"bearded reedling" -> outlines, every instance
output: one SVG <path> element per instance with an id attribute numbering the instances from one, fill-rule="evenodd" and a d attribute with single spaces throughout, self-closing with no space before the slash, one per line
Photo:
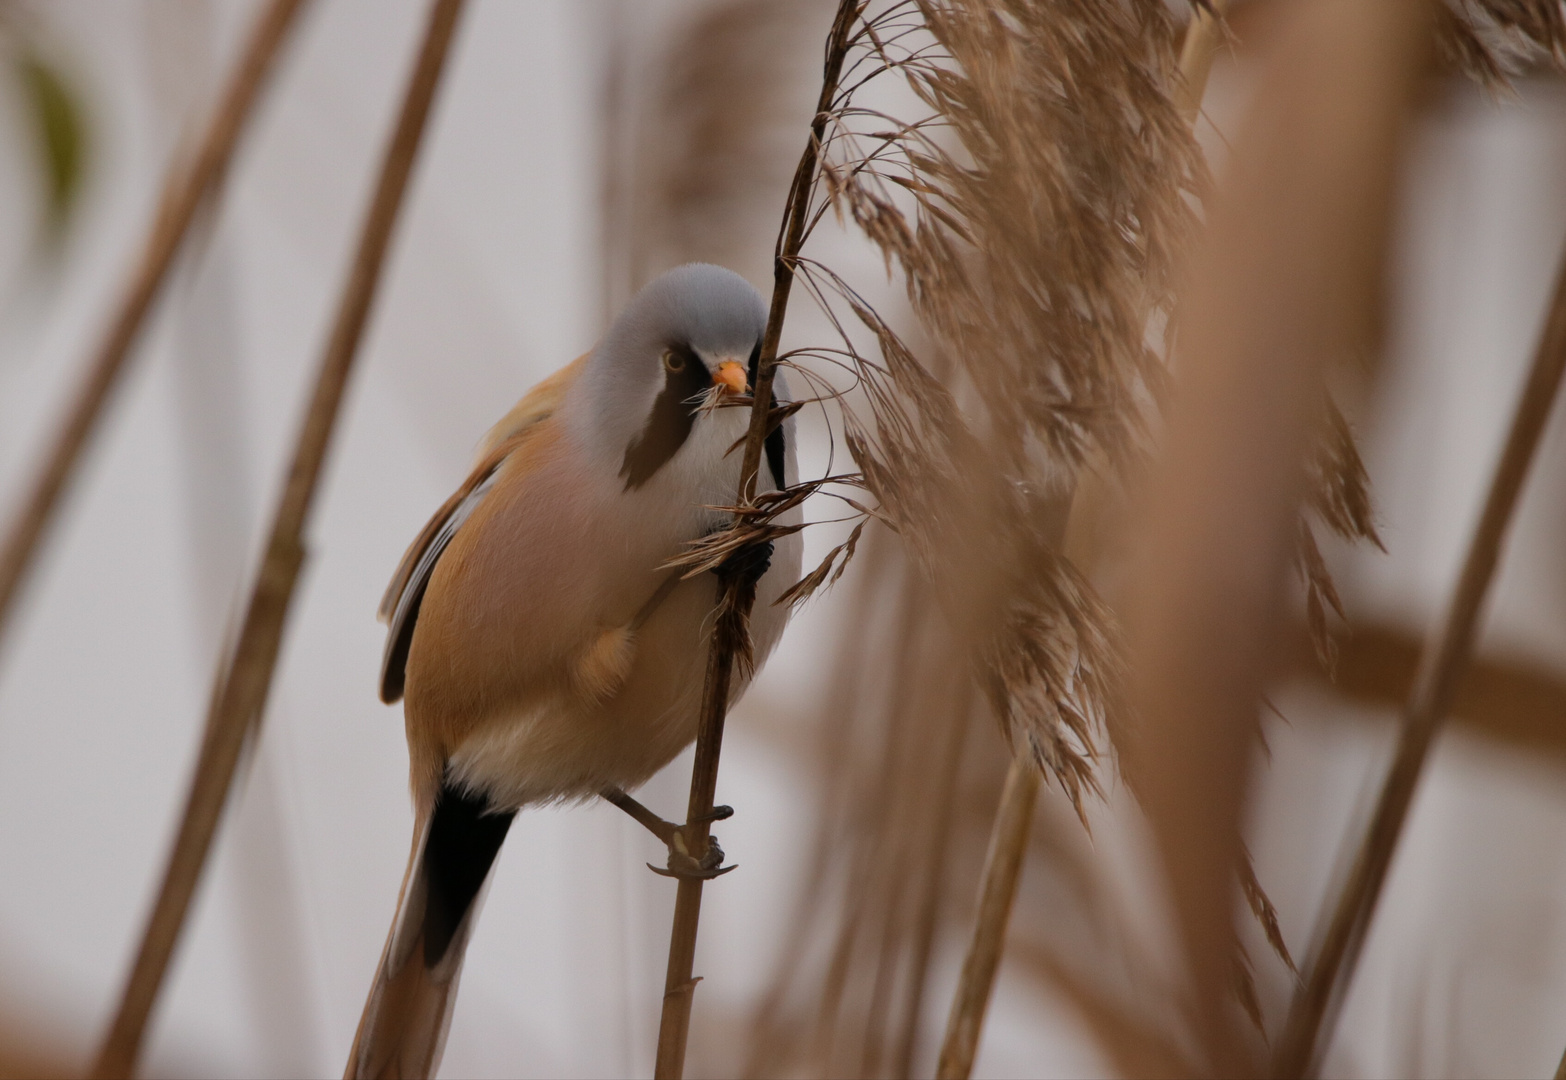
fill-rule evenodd
<path id="1" fill-rule="evenodd" d="M 661 275 L 632 300 L 596 348 L 539 384 L 491 430 L 480 447 L 478 465 L 409 547 L 379 611 L 389 630 L 379 692 L 388 704 L 403 697 L 416 821 L 412 853 L 397 912 L 348 1062 L 348 1077 L 426 1077 L 438 1063 L 477 899 L 516 810 L 527 805 L 606 796 L 670 844 L 670 873 L 705 878 L 721 873 L 722 852 L 713 844 L 701 862 L 685 854 L 680 832 L 625 795 L 673 759 L 695 737 L 707 647 L 721 574 L 754 575 L 758 599 L 750 629 L 758 662 L 776 645 L 788 613 L 774 602 L 799 577 L 800 540 L 796 532 L 734 556 L 714 574 L 685 575 L 667 566 L 699 539 L 725 528 L 739 473 L 750 409 L 746 391 L 754 375 L 767 313 L 761 297 L 738 275 L 713 265 L 691 264 Z M 780 490 L 794 481 L 793 421 L 785 419 L 768 437 L 759 491 Z M 732 697 L 749 681 L 740 669 Z"/>

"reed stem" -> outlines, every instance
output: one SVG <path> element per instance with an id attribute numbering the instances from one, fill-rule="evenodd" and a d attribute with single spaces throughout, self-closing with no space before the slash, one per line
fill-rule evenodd
<path id="1" fill-rule="evenodd" d="M 914 937 L 913 954 L 891 1076 L 911 1077 L 913 1059 L 918 1048 L 921 1018 L 945 886 L 945 872 L 955 816 L 954 809 L 972 708 L 970 694 L 964 693 L 949 714 L 947 738 L 941 756 L 933 812 L 934 822 L 925 872 L 924 891 L 919 906 Z"/>
<path id="2" fill-rule="evenodd" d="M 1330 1038 L 1338 1009 L 1351 981 L 1433 739 L 1445 719 L 1472 655 L 1484 602 L 1498 566 L 1506 534 L 1566 370 L 1566 261 L 1563 257 L 1540 340 L 1438 639 L 1433 649 L 1427 649 L 1404 715 L 1397 750 L 1350 874 L 1338 898 L 1329 926 L 1293 1004 L 1273 1061 L 1274 1076 L 1301 1077 L 1313 1071 L 1324 1043 Z"/>
<path id="3" fill-rule="evenodd" d="M 808 141 L 791 185 L 774 260 L 774 289 L 758 361 L 750 423 L 744 447 L 737 505 L 748 505 L 752 501 L 765 437 L 781 332 L 818 172 L 818 158 L 827 120 L 835 99 L 850 32 L 865 0 L 840 0 L 828 39 L 821 90 Z M 718 601 L 718 628 L 713 633 L 706 670 L 687 817 L 688 843 L 697 859 L 706 853 L 709 825 L 706 819 L 713 805 L 729 687 L 739 637 L 721 631 L 724 621 L 748 619 L 755 591 L 730 580 Z M 692 977 L 702 891 L 701 880 L 683 879 L 679 882 L 673 921 L 655 1069 L 657 1080 L 678 1080 L 683 1074 L 695 982 Z"/>
<path id="4" fill-rule="evenodd" d="M 212 843 L 243 747 L 257 728 L 264 709 L 293 592 L 305 554 L 301 538 L 323 466 L 345 389 L 369 313 L 463 0 L 434 0 L 420 49 L 383 162 L 293 456 L 237 642 L 218 673 L 197 766 L 161 886 L 112 1025 L 93 1070 L 95 1078 L 126 1077 L 132 1073 L 150 1017 Z"/>
<path id="5" fill-rule="evenodd" d="M 991 834 L 984 866 L 975 929 L 963 964 L 957 992 L 954 996 L 936 1073 L 938 1080 L 966 1080 L 970 1076 L 1000 960 L 1025 853 L 1041 776 L 1038 767 L 1030 760 L 1014 757 L 1009 768 Z"/>
<path id="6" fill-rule="evenodd" d="M 138 258 L 122 288 L 113 319 L 85 366 L 86 373 L 45 461 L 0 549 L 0 639 L 4 634 L 27 573 L 144 324 L 203 199 L 217 188 L 281 47 L 303 4 L 303 0 L 273 0 L 255 22 L 240 58 L 190 160 L 177 156 L 166 176 L 156 216 Z"/>

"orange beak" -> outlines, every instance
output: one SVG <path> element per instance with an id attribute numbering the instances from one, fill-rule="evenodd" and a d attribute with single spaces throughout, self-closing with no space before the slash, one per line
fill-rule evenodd
<path id="1" fill-rule="evenodd" d="M 747 375 L 744 368 L 740 363 L 731 360 L 722 362 L 713 376 L 714 385 L 724 386 L 731 394 L 741 395 L 746 392 L 748 385 Z"/>

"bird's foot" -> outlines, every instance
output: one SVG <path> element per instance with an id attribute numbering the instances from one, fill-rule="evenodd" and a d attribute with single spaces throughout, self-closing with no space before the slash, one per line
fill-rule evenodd
<path id="1" fill-rule="evenodd" d="M 611 787 L 602 791 L 602 797 L 619 807 L 659 838 L 668 848 L 667 870 L 648 864 L 649 868 L 660 875 L 693 880 L 707 880 L 737 869 L 735 865 L 721 866 L 725 856 L 715 836 L 706 835 L 703 853 L 698 856 L 692 853 L 696 846 L 691 827 L 726 819 L 734 815 L 731 807 L 721 805 L 683 825 L 676 825 L 661 818 L 620 789 Z"/>
<path id="2" fill-rule="evenodd" d="M 727 557 L 714 571 L 722 581 L 737 578 L 753 587 L 768 570 L 774 550 L 774 543 L 768 540 L 739 548 Z"/>
<path id="3" fill-rule="evenodd" d="M 663 876 L 689 880 L 708 880 L 725 874 L 737 868 L 737 864 L 722 866 L 725 855 L 715 836 L 707 835 L 705 843 L 705 850 L 700 857 L 693 855 L 686 842 L 685 826 L 676 829 L 670 842 L 666 869 L 647 864 L 650 870 Z M 723 807 L 714 809 L 730 809 Z"/>

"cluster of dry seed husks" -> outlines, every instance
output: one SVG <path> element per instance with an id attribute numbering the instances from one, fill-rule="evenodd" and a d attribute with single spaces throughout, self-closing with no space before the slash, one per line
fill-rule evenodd
<path id="1" fill-rule="evenodd" d="M 819 265 L 803 261 L 799 271 L 875 335 L 879 359 L 854 352 L 865 419 L 846 411 L 847 441 L 882 519 L 902 534 L 966 627 L 989 627 L 979 661 L 989 695 L 1008 737 L 1076 795 L 1093 781 L 1094 733 L 1111 718 L 1118 665 L 1112 619 L 1060 551 L 1065 511 L 1084 469 L 1123 475 L 1136 460 L 1167 377 L 1167 358 L 1148 346 L 1173 311 L 1173 273 L 1195 225 L 1193 201 L 1205 189 L 1205 169 L 1192 132 L 1176 106 L 1178 24 L 1164 4 L 1095 4 L 1072 0 L 908 0 L 867 6 L 855 45 L 862 53 L 832 118 L 823 165 L 825 200 L 856 223 L 898 272 L 937 362 L 923 362 L 852 288 Z M 1350 429 L 1334 402 L 1324 400 L 1296 553 L 1308 629 L 1320 660 L 1330 671 L 1335 655 L 1326 612 L 1344 613 L 1314 535 L 1319 523 L 1349 541 L 1378 544 L 1365 472 Z M 1441 22 L 1444 52 L 1475 78 L 1494 84 L 1527 65 L 1566 56 L 1566 26 L 1559 4 L 1534 0 L 1459 0 Z M 887 116 L 855 101 L 866 85 L 895 72 L 929 112 L 917 119 Z M 799 590 L 804 596 L 827 577 L 824 567 Z"/>
<path id="2" fill-rule="evenodd" d="M 755 1030 L 747 1072 L 901 1075 L 918 1055 L 920 1006 L 940 925 L 967 925 L 976 859 L 1003 769 L 980 737 L 964 742 L 967 704 L 941 667 L 963 653 L 1008 735 L 1076 800 L 1094 787 L 1100 734 L 1113 735 L 1120 652 L 1113 618 L 1062 552 L 1064 527 L 1077 487 L 1134 470 L 1166 379 L 1174 266 L 1191 235 L 1206 176 L 1193 138 L 1174 106 L 1180 27 L 1164 5 L 971 0 L 868 3 L 827 133 L 815 218 L 834 210 L 875 242 L 920 325 L 810 256 L 796 263 L 801 282 L 842 330 L 842 347 L 813 351 L 830 362 L 846 355 L 857 382 L 841 396 L 847 438 L 877 518 L 901 534 L 909 569 L 871 532 L 862 548 L 864 588 L 822 718 L 827 797 L 798 920 Z M 1030 897 L 1024 887 L 1020 927 L 1059 924 L 1070 907 L 1092 924 L 1090 956 L 1069 957 L 1055 936 L 1007 955 L 1074 999 L 1132 1075 L 1182 1058 L 1162 1011 L 1140 1015 L 1139 988 L 1107 986 L 1104 969 L 1122 967 L 1146 979 L 1150 966 L 1130 954 L 1105 897 Z M 1323 662 L 1331 666 L 1327 611 L 1340 608 L 1312 529 L 1377 543 L 1366 475 L 1348 425 L 1332 401 L 1323 399 L 1295 552 L 1307 618 Z M 1561 48 L 1558 5 L 1502 2 L 1455 5 L 1443 29 L 1447 54 L 1487 82 Z M 1271 946 L 1289 962 L 1275 913 L 1245 859 L 1239 889 Z M 858 530 L 795 590 L 798 599 L 837 579 L 861 535 Z M 885 107 L 884 82 L 911 88 L 914 110 Z M 1240 997 L 1255 1017 L 1260 1007 L 1242 969 Z M 1067 844 L 1064 832 L 1044 830 L 1033 848 Z M 1061 870 L 1061 851 L 1034 850 L 1031 857 Z M 809 971 L 815 946 L 828 947 L 818 974 Z M 1085 890 L 1091 873 L 1062 875 Z"/>
<path id="3" fill-rule="evenodd" d="M 1163 380 L 1163 361 L 1148 345 L 1149 314 L 1169 307 L 1175 258 L 1195 224 L 1190 199 L 1204 179 L 1198 149 L 1174 102 L 1177 25 L 1164 5 L 1038 4 L 992 0 L 922 0 L 866 10 L 847 84 L 829 125 L 823 169 L 823 203 L 852 218 L 899 276 L 938 363 L 922 361 L 856 293 L 815 263 L 799 272 L 874 334 L 877 357 L 853 353 L 861 387 L 845 404 L 846 439 L 881 518 L 903 536 L 974 649 L 973 664 L 1010 742 L 1061 782 L 1073 799 L 1097 787 L 1094 767 L 1117 679 L 1118 655 L 1111 617 L 1060 550 L 1065 514 L 1084 469 L 1122 470 L 1143 443 L 1144 418 Z M 868 84 L 899 75 L 927 116 L 897 120 L 860 103 Z"/>
<path id="4" fill-rule="evenodd" d="M 1558 66 L 1566 59 L 1566 21 L 1560 4 L 1549 0 L 1455 0 L 1442 8 L 1437 40 L 1443 59 L 1487 84 L 1497 86 L 1533 65 L 1550 64 Z"/>

